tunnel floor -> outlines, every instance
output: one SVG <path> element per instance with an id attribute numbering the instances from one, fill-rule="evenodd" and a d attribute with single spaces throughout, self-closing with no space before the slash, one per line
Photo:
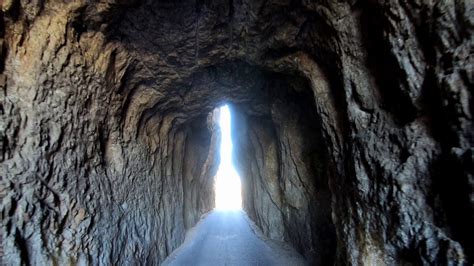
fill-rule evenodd
<path id="1" fill-rule="evenodd" d="M 302 256 L 290 247 L 282 243 L 262 238 L 258 230 L 243 211 L 239 210 L 233 211 L 226 211 L 214 210 L 207 215 L 187 234 L 185 242 L 164 261 L 163 265 L 307 265 Z"/>

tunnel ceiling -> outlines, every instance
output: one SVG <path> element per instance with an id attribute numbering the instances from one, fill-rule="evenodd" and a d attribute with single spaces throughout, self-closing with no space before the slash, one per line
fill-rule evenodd
<path id="1" fill-rule="evenodd" d="M 220 137 L 214 108 L 226 103 L 231 103 L 235 163 L 242 177 L 244 210 L 268 238 L 289 242 L 313 265 L 393 265 L 472 264 L 472 217 L 473 151 L 472 56 L 473 7 L 469 1 L 307 1 L 266 0 L 194 1 L 30 1 L 8 0 L 1 3 L 0 46 L 0 159 L 2 264 L 158 264 L 183 242 L 186 231 L 214 206 L 213 177 L 217 168 Z"/>
<path id="2" fill-rule="evenodd" d="M 208 112 L 215 102 L 221 102 L 227 98 L 242 102 L 248 99 L 259 99 L 258 94 L 264 78 L 262 73 L 274 72 L 305 77 L 304 70 L 308 71 L 314 59 L 303 51 L 307 50 L 318 54 L 329 52 L 333 36 L 329 33 L 325 33 L 325 42 L 319 42 L 317 47 L 307 44 L 313 42 L 311 34 L 319 34 L 319 27 L 326 29 L 327 25 L 319 25 L 315 11 L 308 6 L 286 3 L 243 3 L 238 8 L 225 1 L 212 3 L 200 2 L 187 2 L 177 3 L 171 2 L 152 1 L 144 3 L 105 4 L 79 9 L 78 20 L 72 23 L 76 38 L 86 40 L 99 29 L 108 44 L 114 44 L 110 48 L 111 58 L 121 69 L 112 73 L 120 72 L 121 89 L 125 94 L 132 92 L 132 99 L 140 98 L 141 88 L 152 89 L 157 96 L 147 104 L 163 108 L 186 109 L 184 113 L 190 113 L 191 108 L 196 107 L 196 112 Z M 295 9 L 288 14 L 287 8 Z M 328 55 L 324 60 L 331 60 Z"/>

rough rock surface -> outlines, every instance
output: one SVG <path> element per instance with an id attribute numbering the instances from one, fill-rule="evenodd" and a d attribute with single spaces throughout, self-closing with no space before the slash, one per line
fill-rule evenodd
<path id="1" fill-rule="evenodd" d="M 335 230 L 331 218 L 331 199 L 328 184 L 327 151 L 322 142 L 321 130 L 318 126 L 317 119 L 311 94 L 300 94 L 290 91 L 286 93 L 279 95 L 269 104 L 269 111 L 267 115 L 257 114 L 246 115 L 242 108 L 236 107 L 234 111 L 234 136 L 236 155 L 236 164 L 242 176 L 243 204 L 249 215 L 263 231 L 267 235 L 273 239 L 284 240 L 291 243 L 315 265 L 331 265 L 334 261 L 336 241 Z"/>
<path id="2" fill-rule="evenodd" d="M 185 230 L 194 224 L 200 214 L 213 207 L 212 178 L 219 160 L 215 153 L 219 137 L 211 112 L 225 101 L 231 103 L 235 116 L 236 161 L 243 179 L 244 207 L 266 235 L 292 243 L 313 264 L 417 265 L 422 264 L 473 264 L 473 228 L 473 112 L 473 1 L 369 0 L 327 1 L 250 0 L 232 1 L 123 1 L 34 1 L 6 0 L 2 2 L 0 30 L 0 172 L 2 264 L 159 264 L 183 241 Z"/>

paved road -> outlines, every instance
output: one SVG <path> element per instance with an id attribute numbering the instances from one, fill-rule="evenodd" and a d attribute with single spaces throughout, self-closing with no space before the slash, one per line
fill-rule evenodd
<path id="1" fill-rule="evenodd" d="M 249 219 L 243 211 L 213 211 L 197 224 L 187 236 L 183 245 L 170 255 L 163 265 L 170 265 L 174 266 L 179 265 L 241 265 L 305 265 L 303 258 L 297 253 L 286 245 L 279 245 L 274 241 L 260 239 L 254 232 L 249 223 Z"/>

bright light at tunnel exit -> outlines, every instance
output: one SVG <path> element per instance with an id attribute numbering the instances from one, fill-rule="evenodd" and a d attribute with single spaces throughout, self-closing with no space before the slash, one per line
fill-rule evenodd
<path id="1" fill-rule="evenodd" d="M 231 117 L 229 108 L 226 104 L 225 106 L 220 107 L 220 114 L 219 123 L 221 130 L 221 140 L 220 153 L 221 161 L 216 175 L 215 184 L 215 193 L 216 209 L 221 210 L 236 210 L 241 209 L 241 185 L 240 178 L 232 163 L 232 150 L 233 146 L 231 138 Z"/>

